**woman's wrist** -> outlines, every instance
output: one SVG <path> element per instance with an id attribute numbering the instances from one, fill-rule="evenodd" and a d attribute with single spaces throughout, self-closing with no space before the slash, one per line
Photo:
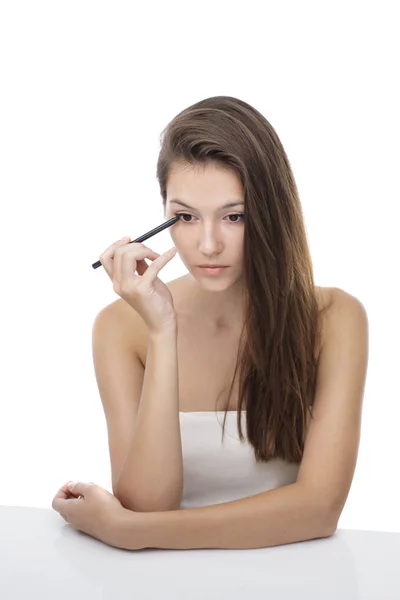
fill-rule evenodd
<path id="1" fill-rule="evenodd" d="M 149 330 L 148 334 L 151 339 L 157 340 L 161 338 L 169 337 L 173 337 L 177 335 L 178 326 L 177 325 L 177 321 L 172 320 L 170 323 L 164 325 L 161 329 L 153 330 Z"/>

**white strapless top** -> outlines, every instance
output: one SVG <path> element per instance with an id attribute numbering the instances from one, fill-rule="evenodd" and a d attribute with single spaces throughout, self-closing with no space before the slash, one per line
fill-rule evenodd
<path id="1" fill-rule="evenodd" d="M 274 459 L 267 463 L 256 463 L 253 448 L 248 442 L 246 434 L 246 411 L 241 412 L 243 434 L 245 438 L 244 442 L 240 442 L 237 427 L 237 411 L 228 411 L 226 419 L 224 437 L 222 442 L 222 428 L 225 411 L 197 412 L 181 412 L 180 417 L 183 463 L 183 493 L 181 508 L 194 508 L 232 501 L 295 482 L 299 469 L 299 465 L 291 464 L 279 459 Z"/>

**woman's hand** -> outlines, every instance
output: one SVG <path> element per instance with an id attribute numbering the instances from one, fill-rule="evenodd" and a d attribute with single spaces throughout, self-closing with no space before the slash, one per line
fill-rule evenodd
<path id="1" fill-rule="evenodd" d="M 62 486 L 53 499 L 52 506 L 74 529 L 81 531 L 111 546 L 120 547 L 118 543 L 120 536 L 121 527 L 123 523 L 124 515 L 127 511 L 113 494 L 93 483 L 75 482 L 69 482 Z"/>
<path id="2" fill-rule="evenodd" d="M 141 243 L 130 242 L 130 238 L 128 237 L 115 242 L 100 255 L 100 260 L 106 272 L 112 281 L 114 291 L 142 317 L 150 331 L 156 332 L 176 327 L 177 318 L 172 295 L 168 287 L 158 276 L 161 270 L 176 254 L 176 248 L 174 247 L 165 253 L 160 255 Z M 151 265 L 147 265 L 145 259 L 152 261 Z"/>

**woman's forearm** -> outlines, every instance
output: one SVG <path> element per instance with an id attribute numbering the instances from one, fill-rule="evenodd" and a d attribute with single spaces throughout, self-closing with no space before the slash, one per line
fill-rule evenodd
<path id="1" fill-rule="evenodd" d="M 183 485 L 183 467 L 179 407 L 178 365 L 177 348 L 177 326 L 158 333 L 149 333 L 146 364 L 141 397 L 130 449 L 117 483 L 117 495 L 123 505 L 130 510 L 142 512 L 163 511 L 179 509 L 182 497 Z"/>

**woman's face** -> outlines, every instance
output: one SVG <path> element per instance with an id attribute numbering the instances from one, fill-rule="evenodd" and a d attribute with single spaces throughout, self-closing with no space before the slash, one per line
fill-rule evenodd
<path id="1" fill-rule="evenodd" d="M 225 290 L 241 278 L 242 268 L 244 225 L 244 194 L 239 177 L 232 171 L 213 165 L 192 167 L 188 165 L 177 166 L 171 169 L 168 180 L 165 216 L 168 219 L 180 214 L 180 220 L 169 228 L 173 242 L 176 247 L 181 259 L 193 277 L 204 287 L 211 290 Z M 219 273 L 209 274 L 206 270 L 198 267 L 203 264 L 217 264 L 227 266 Z M 230 207 L 223 206 L 232 203 Z"/>

